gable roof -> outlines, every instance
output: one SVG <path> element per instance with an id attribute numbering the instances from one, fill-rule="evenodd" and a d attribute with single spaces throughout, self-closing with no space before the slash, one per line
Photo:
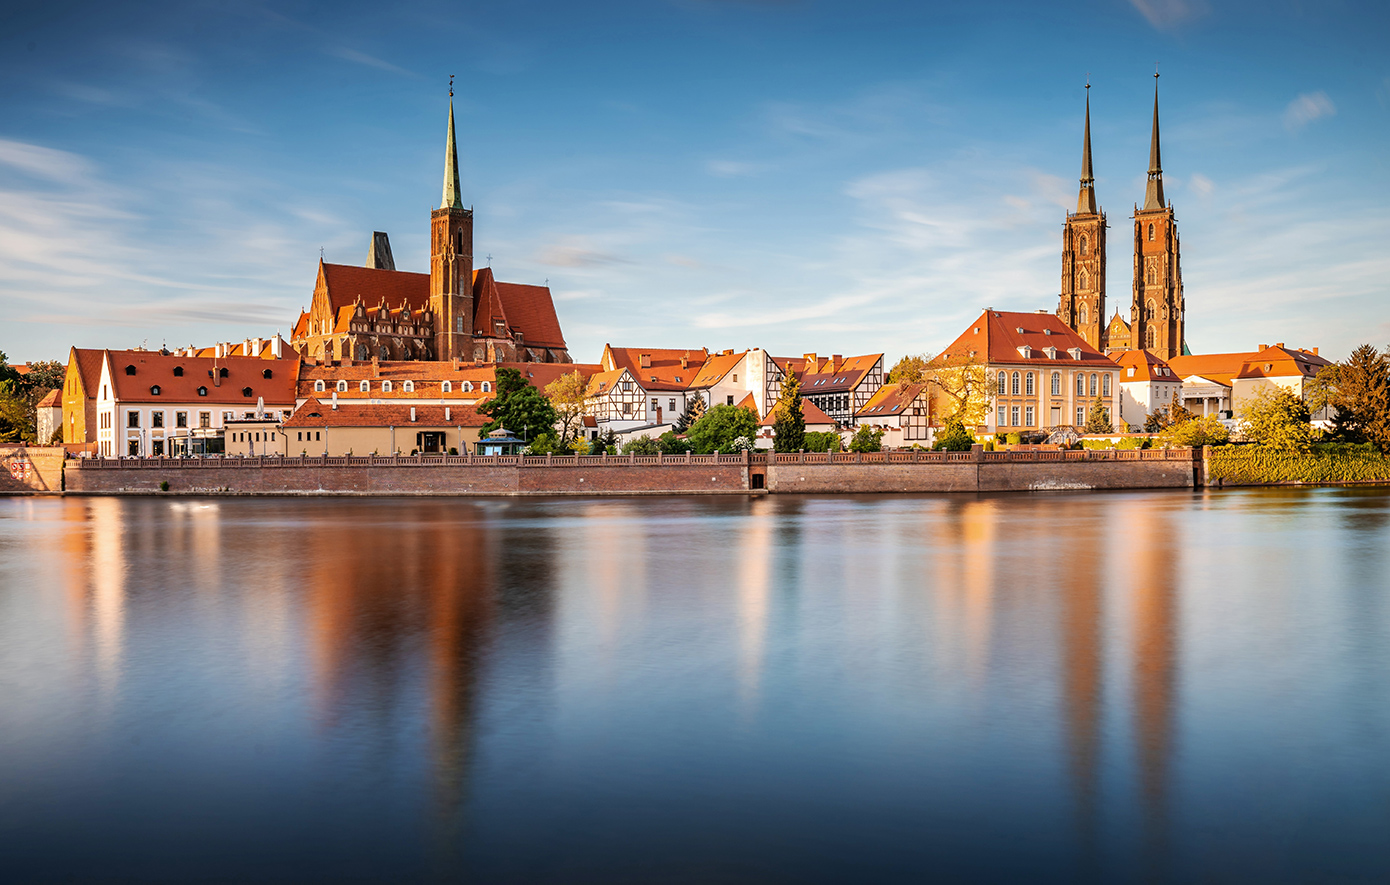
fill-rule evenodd
<path id="1" fill-rule="evenodd" d="M 94 398 L 100 379 L 104 355 L 108 352 L 100 349 L 80 349 L 75 347 L 71 349 L 69 360 L 70 366 L 75 359 L 78 377 L 88 398 Z M 108 351 L 114 354 L 122 354 L 128 351 Z"/>
<path id="2" fill-rule="evenodd" d="M 1181 379 L 1167 363 L 1152 353 L 1142 350 L 1126 350 L 1111 353 L 1109 358 L 1123 369 L 1120 378 L 1121 383 L 1145 381 L 1168 382 L 1178 383 Z M 1134 370 L 1133 375 L 1129 373 L 1130 368 Z"/>
<path id="3" fill-rule="evenodd" d="M 689 388 L 703 388 L 710 387 L 718 383 L 735 368 L 744 358 L 749 351 L 734 353 L 726 353 L 710 356 L 706 359 L 699 372 L 691 381 Z"/>
<path id="4" fill-rule="evenodd" d="M 611 393 L 617 386 L 622 377 L 628 374 L 628 370 L 624 368 L 619 368 L 614 370 L 597 372 L 590 376 L 587 391 L 589 396 L 601 396 Z"/>
<path id="5" fill-rule="evenodd" d="M 339 403 L 336 409 L 315 398 L 309 398 L 280 426 L 288 428 L 301 427 L 389 427 L 407 428 L 413 424 L 438 427 L 452 426 L 481 427 L 492 420 L 478 413 L 475 407 L 460 405 L 451 406 L 433 405 Z M 415 411 L 415 421 L 411 420 L 411 409 Z M 446 408 L 450 412 L 446 420 Z"/>
<path id="6" fill-rule="evenodd" d="M 324 381 L 326 392 L 333 392 L 338 381 L 348 381 L 348 389 L 338 393 L 339 399 L 437 399 L 441 397 L 458 397 L 467 392 L 458 386 L 467 381 L 473 385 L 472 395 L 482 396 L 481 382 L 494 383 L 498 368 L 516 369 L 527 382 L 541 391 L 561 376 L 578 371 L 585 378 L 598 369 L 597 365 L 566 363 L 460 363 L 456 368 L 453 362 L 417 361 L 354 361 L 349 365 L 305 364 L 300 373 L 298 389 L 299 396 L 312 396 L 316 381 Z M 380 381 L 393 381 L 393 391 L 382 392 Z M 449 393 L 442 392 L 442 381 L 451 381 L 453 388 Z M 369 392 L 360 392 L 360 381 L 371 381 Z M 403 391 L 402 382 L 412 381 L 413 391 Z"/>
<path id="7" fill-rule="evenodd" d="M 1085 341 L 1050 311 L 1038 311 L 1033 313 L 986 310 L 932 362 L 935 363 L 949 357 L 965 357 L 972 355 L 988 364 L 1038 365 L 1042 367 L 1070 364 L 1080 366 L 1113 369 L 1115 364 Z M 1047 348 L 1055 348 L 1055 359 L 1048 357 Z M 1029 356 L 1024 355 L 1023 347 L 1029 348 Z M 1080 357 L 1072 354 L 1075 349 Z"/>
<path id="8" fill-rule="evenodd" d="M 926 384 L 906 384 L 895 383 L 883 385 L 855 414 L 857 418 L 882 418 L 893 417 L 900 414 L 911 405 L 926 388 Z"/>
<path id="9" fill-rule="evenodd" d="M 62 397 L 60 389 L 51 389 L 39 402 L 36 407 L 40 409 L 45 408 L 62 408 Z"/>
<path id="10" fill-rule="evenodd" d="M 627 347 L 615 347 L 611 345 L 606 345 L 600 362 L 605 371 L 621 368 L 627 368 L 646 390 L 684 390 L 689 387 L 709 356 L 707 349 L 674 349 Z M 647 363 L 646 367 L 642 365 L 644 355 Z"/>
<path id="11" fill-rule="evenodd" d="M 836 422 L 810 400 L 802 399 L 802 413 L 804 422 L 807 427 L 822 425 L 834 426 Z M 760 426 L 771 426 L 775 425 L 777 414 L 776 403 L 774 406 L 761 421 Z"/>
<path id="12" fill-rule="evenodd" d="M 296 384 L 300 363 L 298 359 L 263 360 L 242 358 L 214 359 L 148 351 L 109 352 L 114 399 L 125 402 L 157 403 L 161 402 L 227 404 L 245 405 L 263 397 L 266 404 L 283 405 L 295 402 Z M 199 387 L 206 388 L 206 395 L 198 395 Z M 134 367 L 135 374 L 127 374 L 127 367 Z M 175 369 L 182 369 L 182 374 L 175 374 Z M 159 388 L 158 395 L 152 392 L 155 387 Z"/>
<path id="13" fill-rule="evenodd" d="M 1331 362 L 1311 351 L 1286 347 L 1280 343 L 1263 347 L 1254 352 L 1179 356 L 1171 359 L 1168 363 L 1178 375 L 1184 378 L 1196 375 L 1227 385 L 1236 379 L 1299 377 L 1311 377 Z"/>
<path id="14" fill-rule="evenodd" d="M 357 266 L 332 264 L 321 262 L 319 278 L 335 316 L 342 308 L 353 306 L 359 297 L 368 307 L 383 303 L 390 307 L 397 307 L 404 303 L 416 311 L 429 308 L 429 292 L 430 275 L 426 273 L 415 273 Z"/>
<path id="15" fill-rule="evenodd" d="M 807 367 L 797 374 L 803 395 L 843 392 L 854 390 L 882 360 L 883 354 L 869 354 L 840 359 L 832 358 L 823 361 L 818 359 L 814 371 L 808 363 L 802 362 Z"/>

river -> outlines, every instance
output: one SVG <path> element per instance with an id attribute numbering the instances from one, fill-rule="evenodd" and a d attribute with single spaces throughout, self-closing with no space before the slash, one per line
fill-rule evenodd
<path id="1" fill-rule="evenodd" d="M 1271 489 L 943 496 L 585 499 L 0 498 L 0 862 L 7 880 L 616 882 L 1069 881 L 1390 881 L 1390 494 L 1376 489 Z"/>

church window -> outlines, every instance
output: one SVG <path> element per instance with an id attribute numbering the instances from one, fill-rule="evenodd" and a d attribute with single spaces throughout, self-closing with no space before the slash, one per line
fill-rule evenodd
<path id="1" fill-rule="evenodd" d="M 403 392 L 414 392 L 414 385 L 412 380 L 407 380 L 403 382 Z"/>
<path id="2" fill-rule="evenodd" d="M 484 380 L 481 384 L 481 392 L 491 392 L 491 384 Z"/>
<path id="3" fill-rule="evenodd" d="M 998 372 L 996 386 L 998 395 L 1004 395 L 1006 392 L 1006 373 L 1002 372 Z"/>
<path id="4" fill-rule="evenodd" d="M 1088 253 L 1088 242 L 1086 237 L 1082 236 L 1080 239 L 1079 247 L 1080 254 L 1085 257 Z M 1084 281 L 1084 274 L 1083 279 Z"/>
<path id="5" fill-rule="evenodd" d="M 1035 384 L 1034 373 L 1030 372 L 1026 374 L 1025 389 L 1026 395 L 1032 396 L 1035 391 Z"/>
<path id="6" fill-rule="evenodd" d="M 1102 386 L 1102 392 L 1104 396 L 1109 397 L 1111 394 L 1111 375 L 1107 373 L 1103 375 Z"/>
<path id="7" fill-rule="evenodd" d="M 365 393 L 370 392 L 370 382 L 366 380 L 362 380 L 359 384 L 359 391 Z"/>
<path id="8" fill-rule="evenodd" d="M 347 380 L 339 380 L 336 385 L 337 392 L 346 392 L 348 389 Z"/>
<path id="9" fill-rule="evenodd" d="M 1153 299 L 1149 299 L 1147 303 L 1147 309 L 1148 313 L 1152 316 L 1156 311 L 1156 304 Z"/>
<path id="10" fill-rule="evenodd" d="M 1051 394 L 1054 396 L 1060 396 L 1061 384 L 1061 375 L 1057 372 L 1053 372 L 1051 375 Z"/>
<path id="11" fill-rule="evenodd" d="M 391 392 L 393 388 L 392 385 L 392 381 L 386 380 L 382 382 L 381 388 L 382 392 Z"/>
<path id="12" fill-rule="evenodd" d="M 1093 397 L 1097 395 L 1098 389 L 1098 376 L 1094 373 L 1090 375 L 1089 382 L 1089 395 Z"/>
<path id="13" fill-rule="evenodd" d="M 452 384 L 450 380 L 446 380 L 441 383 L 441 393 L 448 393 L 452 392 Z"/>
<path id="14" fill-rule="evenodd" d="M 1148 230 L 1147 232 L 1149 241 L 1154 241 L 1155 237 L 1155 227 L 1153 223 L 1148 224 Z"/>
<path id="15" fill-rule="evenodd" d="M 463 322 L 463 317 L 459 316 L 461 317 L 456 317 L 456 332 L 460 334 L 464 333 Z"/>
<path id="16" fill-rule="evenodd" d="M 317 392 L 323 392 L 325 389 L 325 384 L 323 380 L 316 380 L 314 383 L 314 390 Z"/>
<path id="17" fill-rule="evenodd" d="M 1156 328 L 1150 325 L 1146 330 L 1146 347 L 1153 348 L 1156 346 Z"/>
<path id="18" fill-rule="evenodd" d="M 1017 396 L 1020 392 L 1020 372 L 1013 372 L 1011 378 L 1011 386 L 1010 391 L 1012 395 Z"/>
<path id="19" fill-rule="evenodd" d="M 1079 310 L 1078 317 L 1078 324 L 1085 325 L 1088 321 L 1088 314 L 1086 309 L 1084 306 Z"/>
<path id="20" fill-rule="evenodd" d="M 1087 290 L 1088 278 L 1086 272 L 1082 271 L 1079 276 L 1079 283 L 1078 288 L 1081 290 Z"/>

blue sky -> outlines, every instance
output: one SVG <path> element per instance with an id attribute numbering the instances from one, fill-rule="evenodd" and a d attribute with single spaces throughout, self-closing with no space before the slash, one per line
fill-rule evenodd
<path id="1" fill-rule="evenodd" d="M 337 3 L 7 4 L 0 17 L 0 345 L 15 360 L 65 357 L 68 346 L 184 345 L 288 331 L 311 295 L 317 260 L 362 264 L 372 230 L 389 231 L 398 268 L 426 271 L 428 212 L 440 199 L 448 76 L 456 73 L 465 199 L 476 207 L 475 253 L 505 280 L 550 284 L 574 358 L 596 362 L 603 344 L 766 349 L 785 354 L 937 351 L 981 309 L 1056 309 L 1063 214 L 1076 203 L 1085 79 L 1090 74 L 1097 195 L 1110 220 L 1109 305 L 1127 312 L 1131 274 L 1129 213 L 1143 195 L 1155 61 L 1160 64 L 1165 183 L 1182 233 L 1189 344 L 1202 353 L 1280 341 L 1341 356 L 1361 341 L 1390 345 L 1390 8 L 1385 3 L 1187 0 L 1094 0 L 1073 3 L 642 2 L 628 3 Z"/>

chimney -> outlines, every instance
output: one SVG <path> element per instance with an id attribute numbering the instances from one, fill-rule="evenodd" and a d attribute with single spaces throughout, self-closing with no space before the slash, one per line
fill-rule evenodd
<path id="1" fill-rule="evenodd" d="M 1319 355 L 1319 348 L 1314 346 L 1311 350 L 1311 351 L 1313 355 Z"/>
<path id="2" fill-rule="evenodd" d="M 1257 347 L 1258 351 L 1262 351 L 1267 348 L 1266 344 L 1261 343 Z"/>
<path id="3" fill-rule="evenodd" d="M 372 374 L 373 378 L 379 378 L 380 376 L 379 356 L 372 356 Z"/>
<path id="4" fill-rule="evenodd" d="M 639 356 L 639 367 L 645 369 L 651 367 L 651 353 L 641 353 Z"/>
<path id="5" fill-rule="evenodd" d="M 723 351 L 722 355 L 728 356 L 729 355 L 733 355 L 734 352 L 733 349 L 727 349 Z"/>
<path id="6" fill-rule="evenodd" d="M 1281 342 L 1274 344 L 1275 347 L 1282 349 L 1285 347 L 1285 344 Z"/>
<path id="7" fill-rule="evenodd" d="M 444 416 L 446 422 L 451 420 L 451 407 L 446 406 L 444 412 Z"/>
<path id="8" fill-rule="evenodd" d="M 410 409 L 410 420 L 413 424 L 416 420 L 416 407 L 412 406 Z"/>
<path id="9" fill-rule="evenodd" d="M 688 368 L 689 357 L 689 353 L 688 351 L 682 355 L 680 359 L 680 365 L 683 370 Z"/>
<path id="10" fill-rule="evenodd" d="M 278 333 L 271 341 L 271 354 L 274 359 L 282 359 L 283 347 L 283 340 Z"/>
<path id="11" fill-rule="evenodd" d="M 334 411 L 338 409 L 338 403 L 337 392 L 336 387 L 332 393 L 331 403 L 331 407 Z"/>
<path id="12" fill-rule="evenodd" d="M 458 372 L 460 368 L 460 358 L 456 356 L 452 358 L 452 369 L 454 372 Z"/>
<path id="13" fill-rule="evenodd" d="M 843 355 L 832 355 L 832 367 L 831 369 L 832 373 L 836 373 L 840 371 L 843 361 Z"/>
<path id="14" fill-rule="evenodd" d="M 803 355 L 803 358 L 807 364 L 807 371 L 813 374 L 816 372 L 816 368 L 818 364 L 818 355 L 815 353 L 808 353 Z"/>

